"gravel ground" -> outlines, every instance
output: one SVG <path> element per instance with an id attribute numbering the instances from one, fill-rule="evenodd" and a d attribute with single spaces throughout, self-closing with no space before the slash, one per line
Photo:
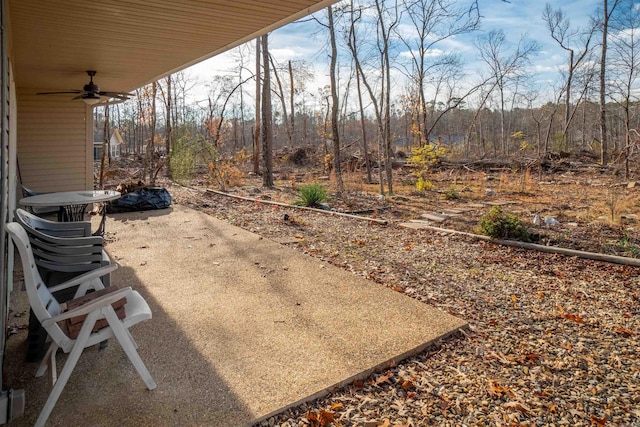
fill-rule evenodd
<path id="1" fill-rule="evenodd" d="M 289 410 L 260 424 L 266 426 L 484 426 L 609 426 L 640 426 L 640 269 L 499 246 L 465 237 L 429 231 L 399 228 L 393 213 L 378 212 L 376 217 L 390 219 L 387 226 L 354 219 L 236 199 L 169 185 L 175 203 L 186 204 L 268 238 L 290 238 L 292 247 L 467 320 L 471 328 L 425 352 L 326 397 Z"/>

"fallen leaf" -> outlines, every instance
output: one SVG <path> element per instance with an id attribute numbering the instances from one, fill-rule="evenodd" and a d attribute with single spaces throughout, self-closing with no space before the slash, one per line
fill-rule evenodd
<path id="1" fill-rule="evenodd" d="M 541 356 L 537 354 L 533 353 L 531 353 L 526 355 L 526 359 L 533 362 L 541 359 Z"/>
<path id="2" fill-rule="evenodd" d="M 335 422 L 334 417 L 334 413 L 320 409 L 319 420 L 320 426 L 322 427 L 326 427 Z"/>
<path id="3" fill-rule="evenodd" d="M 340 409 L 344 406 L 343 405 L 342 403 L 335 403 L 331 405 L 331 410 L 332 410 L 336 411 L 334 410 Z"/>
<path id="4" fill-rule="evenodd" d="M 622 327 L 616 327 L 615 332 L 622 335 L 627 336 L 631 336 L 636 334 L 636 333 L 630 330 L 621 328 Z"/>
<path id="5" fill-rule="evenodd" d="M 577 323 L 585 323 L 585 321 L 582 317 L 572 314 L 568 313 L 564 313 L 560 316 L 570 320 L 571 320 Z"/>
<path id="6" fill-rule="evenodd" d="M 406 389 L 413 388 L 415 387 L 412 381 L 408 380 L 405 380 L 402 384 L 402 388 Z"/>
<path id="7" fill-rule="evenodd" d="M 387 375 L 383 375 L 379 377 L 375 380 L 375 385 L 378 385 L 385 382 L 389 383 L 389 376 Z"/>
<path id="8" fill-rule="evenodd" d="M 364 385 L 364 381 L 360 380 L 354 380 L 353 382 L 353 386 L 357 388 L 362 388 Z"/>
<path id="9" fill-rule="evenodd" d="M 504 407 L 516 409 L 526 415 L 530 415 L 531 413 L 531 409 L 529 408 L 524 404 L 520 402 L 515 401 L 513 402 L 508 402 L 503 405 Z"/>
<path id="10" fill-rule="evenodd" d="M 598 427 L 603 427 L 606 425 L 607 417 L 600 418 L 592 415 L 591 418 L 591 420 L 592 424 L 597 426 Z"/>

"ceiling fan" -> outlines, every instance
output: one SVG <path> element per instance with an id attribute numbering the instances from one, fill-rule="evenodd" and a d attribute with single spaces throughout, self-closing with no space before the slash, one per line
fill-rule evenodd
<path id="1" fill-rule="evenodd" d="M 96 74 L 96 71 L 92 70 L 87 70 L 86 72 L 90 78 L 90 82 L 85 85 L 82 90 L 75 90 L 56 92 L 41 92 L 36 94 L 41 95 L 68 94 L 76 94 L 78 95 L 71 99 L 75 100 L 80 99 L 90 105 L 96 104 L 102 100 L 106 100 L 114 98 L 120 101 L 120 102 L 128 100 L 134 94 L 123 92 L 119 92 L 101 91 L 98 85 L 93 82 L 93 78 Z"/>

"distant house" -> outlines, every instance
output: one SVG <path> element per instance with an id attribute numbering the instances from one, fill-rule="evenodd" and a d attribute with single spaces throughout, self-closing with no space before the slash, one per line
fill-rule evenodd
<path id="1" fill-rule="evenodd" d="M 110 157 L 115 158 L 119 157 L 121 153 L 121 145 L 123 144 L 123 140 L 118 130 L 114 130 L 109 140 L 110 152 Z M 102 156 L 103 141 L 94 141 L 93 146 L 93 151 L 94 161 L 100 161 Z"/>

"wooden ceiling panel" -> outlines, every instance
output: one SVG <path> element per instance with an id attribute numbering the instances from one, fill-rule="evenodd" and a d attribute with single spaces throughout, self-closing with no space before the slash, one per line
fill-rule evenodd
<path id="1" fill-rule="evenodd" d="M 97 70 L 95 80 L 103 90 L 118 91 L 130 91 L 170 73 L 184 68 L 236 46 L 257 36 L 327 6 L 337 0 L 277 0 L 268 2 L 259 0 L 69 0 L 46 1 L 42 0 L 8 0 L 13 60 L 17 87 L 36 91 L 77 89 L 87 82 L 86 70 Z"/>

